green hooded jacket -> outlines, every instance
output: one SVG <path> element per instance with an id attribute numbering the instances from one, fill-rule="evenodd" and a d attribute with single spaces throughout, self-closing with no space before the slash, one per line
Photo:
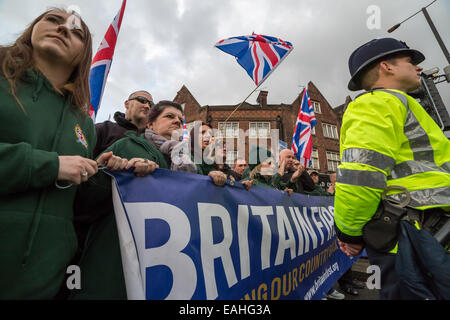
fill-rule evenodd
<path id="1" fill-rule="evenodd" d="M 62 190 L 55 187 L 59 169 L 59 155 L 91 158 L 96 139 L 93 122 L 90 118 L 70 104 L 70 99 L 55 91 L 53 86 L 42 73 L 29 68 L 18 85 L 16 95 L 23 105 L 23 111 L 10 92 L 10 86 L 4 76 L 0 75 L 0 155 L 1 162 L 0 171 L 1 182 L 0 191 L 0 299 L 16 300 L 23 299 L 53 299 L 63 282 L 69 264 L 77 249 L 77 240 L 73 225 L 73 205 L 77 186 Z"/>
<path id="2" fill-rule="evenodd" d="M 81 285 L 82 289 L 73 291 L 69 298 L 72 300 L 126 300 L 127 298 L 125 282 L 123 272 L 120 248 L 118 235 L 114 212 L 111 205 L 112 201 L 110 196 L 103 207 L 97 210 L 107 212 L 92 212 L 92 214 L 103 216 L 100 220 L 93 224 L 89 231 L 86 241 L 84 250 L 79 264 L 82 275 Z M 126 138 L 119 140 L 109 147 L 105 152 L 113 151 L 114 155 L 131 160 L 133 158 L 144 158 L 153 161 L 159 165 L 160 169 L 167 169 L 168 167 L 163 155 L 151 144 L 147 141 L 143 135 L 138 137 L 134 131 L 127 131 Z"/>

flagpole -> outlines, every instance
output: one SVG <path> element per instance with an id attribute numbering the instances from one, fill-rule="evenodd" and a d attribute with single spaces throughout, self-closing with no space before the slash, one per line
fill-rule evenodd
<path id="1" fill-rule="evenodd" d="M 240 107 L 249 99 L 251 95 L 257 91 L 257 89 L 259 89 L 261 87 L 262 83 L 256 87 L 245 99 L 230 115 L 225 121 L 226 124 L 229 120 Z"/>

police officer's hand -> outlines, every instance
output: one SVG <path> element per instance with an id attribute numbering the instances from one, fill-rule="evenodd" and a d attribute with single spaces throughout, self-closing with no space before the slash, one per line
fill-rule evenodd
<path id="1" fill-rule="evenodd" d="M 344 252 L 347 256 L 352 257 L 359 256 L 357 255 L 361 254 L 364 248 L 364 245 L 362 244 L 352 244 L 343 242 L 339 240 L 338 241 L 339 245 L 342 252 Z"/>

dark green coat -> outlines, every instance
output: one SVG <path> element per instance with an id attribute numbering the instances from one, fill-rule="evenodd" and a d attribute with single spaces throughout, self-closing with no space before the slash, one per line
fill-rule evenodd
<path id="1" fill-rule="evenodd" d="M 93 225 L 90 230 L 86 241 L 83 254 L 79 264 L 82 272 L 82 290 L 73 292 L 70 299 L 77 300 L 125 300 L 127 299 L 117 228 L 110 197 L 102 210 L 108 212 L 93 212 L 92 214 L 104 216 L 100 220 Z M 137 158 L 143 158 L 148 159 L 157 163 L 161 169 L 167 169 L 167 164 L 162 154 L 142 136 L 138 137 L 134 132 L 130 131 L 126 133 L 127 138 L 121 139 L 108 148 L 105 152 L 113 151 L 115 155 L 128 159 Z"/>
<path id="2" fill-rule="evenodd" d="M 77 241 L 73 226 L 73 205 L 77 187 L 61 190 L 55 187 L 59 169 L 59 155 L 69 156 L 74 155 L 90 158 L 95 144 L 95 132 L 92 120 L 73 107 L 68 99 L 55 91 L 52 85 L 42 73 L 29 69 L 25 74 L 22 82 L 18 83 L 17 95 L 24 107 L 25 113 L 10 93 L 10 86 L 4 77 L 0 75 L 0 202 L 0 299 L 53 299 L 63 282 L 67 268 L 77 249 Z"/>
<path id="3" fill-rule="evenodd" d="M 267 179 L 259 173 L 258 172 L 253 180 L 253 186 L 257 186 L 269 188 L 274 189 L 283 190 L 286 188 L 281 180 L 281 174 L 277 173 L 269 178 L 271 179 Z M 243 179 L 240 181 L 251 181 L 250 176 L 251 171 L 249 167 L 244 171 L 243 175 Z"/>
<path id="4" fill-rule="evenodd" d="M 324 191 L 322 187 L 318 185 L 317 184 L 314 190 L 310 192 L 306 191 L 304 191 L 305 194 L 315 196 L 332 196 L 334 195 L 326 191 Z"/>

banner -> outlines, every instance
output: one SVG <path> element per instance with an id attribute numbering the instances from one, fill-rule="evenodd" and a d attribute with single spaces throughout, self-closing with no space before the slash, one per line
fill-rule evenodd
<path id="1" fill-rule="evenodd" d="M 355 262 L 339 250 L 333 226 L 334 197 L 314 197 L 298 194 L 291 196 L 286 192 L 259 187 L 247 191 L 242 184 L 229 181 L 223 188 L 215 186 L 210 177 L 158 169 L 154 174 L 144 178 L 137 178 L 130 172 L 114 173 L 113 196 L 120 241 L 128 298 L 132 300 L 277 300 L 281 299 L 298 300 L 320 300 Z"/>

